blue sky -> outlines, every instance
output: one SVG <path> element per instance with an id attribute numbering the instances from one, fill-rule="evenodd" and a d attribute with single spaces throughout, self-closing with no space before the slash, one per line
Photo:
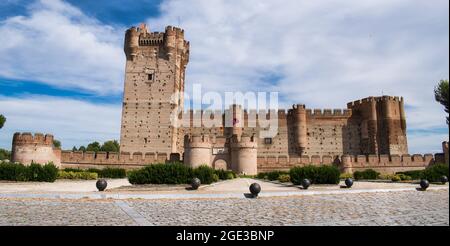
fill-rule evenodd
<path id="1" fill-rule="evenodd" d="M 7 117 L 7 123 L 0 133 L 0 147 L 10 149 L 12 133 L 19 131 L 52 133 L 62 141 L 64 148 L 83 145 L 95 140 L 102 141 L 119 138 L 124 66 L 125 59 L 122 49 L 124 31 L 130 26 L 145 22 L 152 31 L 163 31 L 166 25 L 179 25 L 186 30 L 186 37 L 191 43 L 191 58 L 187 71 L 187 84 L 201 83 L 204 91 L 279 91 L 281 106 L 286 108 L 295 103 L 305 103 L 308 108 L 345 108 L 347 102 L 370 96 L 385 94 L 405 97 L 408 125 L 409 153 L 439 152 L 441 142 L 448 139 L 448 130 L 443 109 L 433 98 L 433 88 L 436 82 L 449 77 L 449 3 L 445 0 L 422 1 L 396 0 L 359 1 L 355 0 L 339 1 L 333 0 L 311 1 L 285 0 L 282 4 L 274 0 L 159 0 L 128 1 L 52 0 L 7 0 L 0 3 L 0 113 Z"/>

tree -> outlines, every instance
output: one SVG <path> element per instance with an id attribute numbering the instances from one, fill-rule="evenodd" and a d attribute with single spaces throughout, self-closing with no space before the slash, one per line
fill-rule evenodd
<path id="1" fill-rule="evenodd" d="M 11 156 L 11 151 L 3 149 L 0 148 L 0 160 L 10 160 Z"/>
<path id="2" fill-rule="evenodd" d="M 53 146 L 56 148 L 61 148 L 61 142 L 58 140 L 54 139 L 53 142 Z"/>
<path id="3" fill-rule="evenodd" d="M 445 107 L 445 111 L 447 114 L 447 118 L 446 116 L 447 122 L 448 125 L 449 123 L 449 81 L 447 80 L 441 80 L 437 86 L 435 88 L 434 92 L 436 101 L 443 105 Z"/>
<path id="4" fill-rule="evenodd" d="M 119 144 L 117 140 L 112 140 L 110 141 L 106 141 L 101 147 L 101 151 L 110 152 L 119 152 L 120 148 Z"/>
<path id="5" fill-rule="evenodd" d="M 73 146 L 72 151 L 78 151 L 77 147 L 75 146 Z"/>
<path id="6" fill-rule="evenodd" d="M 0 113 L 0 129 L 3 128 L 4 125 L 6 121 L 6 118 L 2 115 Z"/>
<path id="7" fill-rule="evenodd" d="M 86 147 L 84 146 L 80 146 L 78 149 L 78 151 L 86 152 Z"/>
<path id="8" fill-rule="evenodd" d="M 90 151 L 97 152 L 101 150 L 101 146 L 99 142 L 95 141 L 95 142 L 89 144 L 87 147 L 86 151 Z"/>

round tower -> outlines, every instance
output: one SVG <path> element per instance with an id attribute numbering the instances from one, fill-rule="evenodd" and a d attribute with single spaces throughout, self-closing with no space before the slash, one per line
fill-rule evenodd
<path id="1" fill-rule="evenodd" d="M 208 136 L 202 135 L 195 135 L 191 137 L 185 136 L 185 144 L 184 163 L 188 166 L 194 168 L 198 167 L 202 165 L 206 165 L 212 167 L 211 161 L 212 149 L 212 145 Z"/>
<path id="2" fill-rule="evenodd" d="M 15 133 L 13 137 L 12 146 L 12 162 L 19 162 L 25 165 L 28 165 L 32 163 L 45 164 L 49 162 L 53 162 L 56 166 L 60 166 L 61 161 L 60 156 L 60 149 L 54 149 L 53 144 L 54 136 L 49 134 L 44 135 L 40 133 L 36 133 L 34 136 L 30 133 Z"/>
<path id="3" fill-rule="evenodd" d="M 292 113 L 293 111 L 294 129 L 295 139 L 297 143 L 298 149 L 298 154 L 300 155 L 304 154 L 307 146 L 307 131 L 306 112 L 305 105 L 298 104 L 293 106 L 293 108 Z"/>
<path id="4" fill-rule="evenodd" d="M 137 54 L 139 49 L 139 35 L 140 35 L 136 27 L 132 27 L 126 31 L 125 37 L 124 48 L 125 53 L 127 58 L 127 60 L 133 60 Z"/>
<path id="5" fill-rule="evenodd" d="M 176 28 L 175 28 L 171 26 L 167 26 L 165 30 L 165 34 L 164 43 L 165 46 L 167 51 L 167 55 L 169 56 L 169 59 L 173 57 L 174 56 L 176 52 L 177 42 L 177 35 Z"/>
<path id="6" fill-rule="evenodd" d="M 239 174 L 253 175 L 257 175 L 257 142 L 254 136 L 250 136 L 243 134 L 239 140 L 238 135 L 233 135 L 231 142 L 231 150 L 232 170 Z"/>

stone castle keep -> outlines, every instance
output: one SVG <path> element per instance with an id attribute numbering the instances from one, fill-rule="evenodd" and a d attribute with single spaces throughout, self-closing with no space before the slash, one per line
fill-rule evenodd
<path id="1" fill-rule="evenodd" d="M 51 148 L 49 141 L 54 137 L 47 135 L 15 134 L 13 140 L 13 160 L 25 163 L 51 160 L 64 167 L 114 167 L 137 168 L 148 164 L 172 161 L 182 161 L 187 165 L 194 167 L 205 164 L 217 169 L 225 169 L 247 174 L 276 170 L 285 170 L 295 166 L 312 165 L 339 165 L 344 172 L 370 168 L 389 173 L 394 171 L 421 169 L 436 162 L 448 162 L 448 143 L 443 144 L 445 154 L 408 155 L 406 131 L 406 121 L 403 98 L 387 96 L 371 97 L 348 103 L 346 109 L 308 109 L 302 104 L 295 105 L 290 109 L 267 112 L 263 111 L 245 110 L 239 105 L 232 105 L 222 112 L 216 112 L 219 118 L 211 117 L 211 112 L 201 111 L 183 111 L 177 115 L 175 109 L 184 109 L 185 71 L 189 61 L 190 45 L 184 38 L 184 30 L 168 26 L 163 33 L 149 31 L 145 25 L 131 28 L 126 31 L 124 49 L 126 57 L 126 67 L 120 141 L 120 153 L 58 151 Z M 263 119 L 277 119 L 277 135 L 270 137 L 261 136 L 260 132 L 268 129 L 257 123 Z M 196 120 L 213 119 L 218 123 L 212 127 L 194 124 Z M 188 122 L 178 127 L 177 124 L 187 118 Z"/>

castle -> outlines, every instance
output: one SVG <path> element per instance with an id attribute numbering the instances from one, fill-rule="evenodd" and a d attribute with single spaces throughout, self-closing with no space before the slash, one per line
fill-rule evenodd
<path id="1" fill-rule="evenodd" d="M 184 39 L 184 30 L 169 26 L 163 32 L 150 32 L 144 24 L 139 27 L 132 27 L 126 31 L 124 49 L 126 57 L 126 67 L 120 140 L 120 153 L 99 153 L 62 151 L 59 163 L 66 167 L 96 167 L 115 166 L 134 168 L 148 164 L 175 161 L 182 161 L 187 165 L 194 167 L 205 164 L 214 168 L 232 170 L 238 173 L 253 174 L 266 171 L 287 169 L 291 167 L 311 164 L 318 165 L 336 164 L 344 171 L 351 172 L 355 169 L 373 168 L 388 172 L 421 169 L 438 161 L 448 161 L 448 154 L 409 156 L 406 133 L 406 121 L 403 98 L 387 96 L 371 97 L 348 103 L 346 109 L 307 109 L 303 104 L 298 104 L 287 110 L 269 111 L 244 110 L 241 105 L 234 104 L 222 112 L 196 111 L 183 111 L 185 83 L 185 71 L 189 61 L 190 43 Z M 30 138 L 30 134 L 15 134 L 13 141 L 13 159 L 18 161 L 43 160 L 40 156 L 47 154 L 49 159 L 55 160 L 59 154 L 46 150 L 40 150 L 41 155 L 32 155 L 35 151 L 23 151 L 18 147 L 23 145 L 23 139 L 34 147 L 41 135 Z M 269 137 L 260 134 L 268 127 L 258 123 L 268 119 L 276 120 L 277 133 Z M 216 124 L 209 126 L 204 125 L 204 120 L 213 120 Z"/>

